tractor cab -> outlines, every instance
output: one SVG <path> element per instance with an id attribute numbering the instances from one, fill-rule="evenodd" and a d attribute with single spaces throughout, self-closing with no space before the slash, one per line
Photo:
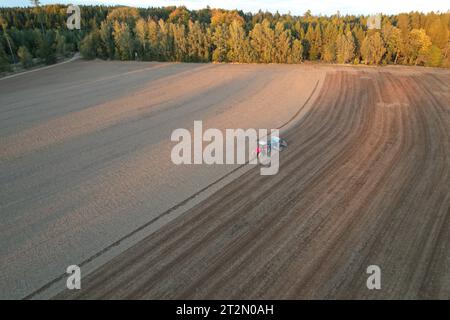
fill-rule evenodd
<path id="1" fill-rule="evenodd" d="M 287 147 L 287 142 L 284 140 L 276 136 L 270 138 L 270 141 L 267 141 L 266 139 L 258 141 L 257 154 L 259 155 L 270 156 L 270 154 L 272 150 L 276 151 L 280 151 L 285 148 Z"/>

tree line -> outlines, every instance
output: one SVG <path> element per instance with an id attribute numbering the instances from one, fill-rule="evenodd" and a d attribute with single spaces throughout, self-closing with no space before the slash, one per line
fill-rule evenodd
<path id="1" fill-rule="evenodd" d="M 0 12 L 3 23 L 0 45 L 0 65 L 12 62 L 14 51 L 21 62 L 25 63 L 24 55 L 51 63 L 59 56 L 78 50 L 87 59 L 99 58 L 103 59 L 157 61 L 261 63 L 299 63 L 306 60 L 334 63 L 420 65 L 450 67 L 450 13 L 432 13 L 424 14 L 416 12 L 381 17 L 381 29 L 368 29 L 367 17 L 349 15 L 313 16 L 309 11 L 300 16 L 267 12 L 247 13 L 241 11 L 215 9 L 189 10 L 183 7 L 148 8 L 81 6 L 82 30 L 69 32 L 65 25 L 67 15 L 65 6 L 53 5 L 39 8 L 2 8 Z M 13 48 L 8 50 L 8 38 Z"/>

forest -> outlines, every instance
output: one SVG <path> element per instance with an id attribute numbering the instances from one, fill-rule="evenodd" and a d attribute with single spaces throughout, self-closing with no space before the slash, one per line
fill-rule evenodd
<path id="1" fill-rule="evenodd" d="M 78 51 L 87 59 L 198 62 L 267 63 L 300 63 L 304 61 L 319 61 L 329 63 L 381 65 L 391 64 L 439 67 L 450 67 L 450 13 L 425 13 L 414 12 L 395 15 L 381 15 L 381 29 L 367 28 L 367 16 L 341 15 L 315 16 L 309 11 L 300 16 L 267 12 L 245 13 L 241 11 L 205 8 L 201 10 L 189 10 L 183 7 L 143 8 L 100 6 L 81 6 L 81 30 L 69 30 L 66 25 L 67 15 L 65 5 L 48 5 L 23 8 L 0 8 L 0 71 L 9 71 L 16 65 L 28 68 L 38 64 L 51 64 Z"/>

